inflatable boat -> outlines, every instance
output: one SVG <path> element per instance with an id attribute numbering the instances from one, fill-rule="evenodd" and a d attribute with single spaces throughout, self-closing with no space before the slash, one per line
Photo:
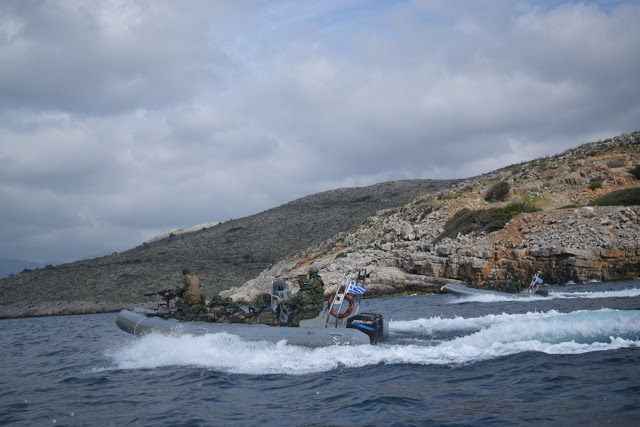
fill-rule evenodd
<path id="1" fill-rule="evenodd" d="M 473 288 L 457 284 L 449 283 L 442 286 L 441 291 L 459 296 L 491 295 L 514 297 L 529 297 L 533 295 L 548 297 L 548 291 L 538 287 L 544 282 L 539 278 L 540 272 L 537 272 L 532 279 L 528 287 L 520 293 L 512 293 L 496 291 L 484 289 Z"/>
<path id="2" fill-rule="evenodd" d="M 343 275 L 334 295 L 330 297 L 326 309 L 313 319 L 300 320 L 299 327 L 286 326 L 286 322 L 292 314 L 286 311 L 286 306 L 278 307 L 278 298 L 285 300 L 292 296 L 284 279 L 277 279 L 272 282 L 272 308 L 280 318 L 282 326 L 270 326 L 258 324 L 228 323 L 215 323 L 204 321 L 186 321 L 173 318 L 165 318 L 158 315 L 170 313 L 172 309 L 135 308 L 131 310 L 121 310 L 116 319 L 116 324 L 123 331 L 134 334 L 147 334 L 152 333 L 200 335 L 220 333 L 233 334 L 250 341 L 258 341 L 277 342 L 285 340 L 288 344 L 312 347 L 320 347 L 334 345 L 375 345 L 388 337 L 388 322 L 380 313 L 358 313 L 362 294 L 356 299 L 349 289 L 364 289 L 365 270 L 351 270 Z"/>

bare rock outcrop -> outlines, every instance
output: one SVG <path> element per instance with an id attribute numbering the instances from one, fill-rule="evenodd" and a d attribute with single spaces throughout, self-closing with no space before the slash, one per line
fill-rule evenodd
<path id="1" fill-rule="evenodd" d="M 524 285 L 536 271 L 542 271 L 546 283 L 564 284 L 570 281 L 579 283 L 622 280 L 640 277 L 640 207 L 601 207 L 570 209 L 522 214 L 516 217 L 498 232 L 475 236 L 460 236 L 455 239 L 446 239 L 437 245 L 431 244 L 429 239 L 416 239 L 413 233 L 383 235 L 392 240 L 377 247 L 349 252 L 344 240 L 357 241 L 353 236 L 343 239 L 338 251 L 319 251 L 311 256 L 295 261 L 279 263 L 242 286 L 225 291 L 221 294 L 237 300 L 253 300 L 259 293 L 267 291 L 273 278 L 284 277 L 297 292 L 296 278 L 305 274 L 310 264 L 318 267 L 326 285 L 326 293 L 333 293 L 344 271 L 356 268 L 367 268 L 370 296 L 400 294 L 410 292 L 437 292 L 445 282 L 476 282 L 499 288 L 508 278 L 517 280 L 512 286 Z M 336 258 L 340 253 L 346 256 Z"/>

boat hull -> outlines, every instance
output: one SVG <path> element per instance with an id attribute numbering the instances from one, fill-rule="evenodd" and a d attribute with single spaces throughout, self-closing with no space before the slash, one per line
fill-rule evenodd
<path id="1" fill-rule="evenodd" d="M 356 329 L 351 328 L 315 327 L 287 327 L 260 325 L 261 324 L 250 325 L 231 323 L 216 323 L 200 321 L 194 322 L 185 322 L 170 318 L 166 319 L 155 316 L 150 316 L 155 310 L 137 308 L 133 310 L 121 310 L 116 319 L 116 323 L 119 328 L 126 332 L 134 334 L 146 334 L 155 333 L 200 335 L 220 333 L 224 332 L 238 336 L 243 339 L 251 341 L 265 341 L 274 343 L 285 340 L 288 344 L 312 347 L 321 347 L 333 345 L 370 345 L 371 341 L 368 335 Z"/>
<path id="2" fill-rule="evenodd" d="M 449 283 L 444 285 L 441 289 L 442 291 L 459 296 L 491 295 L 512 297 L 521 298 L 527 298 L 533 296 L 528 293 L 508 293 L 504 292 L 472 288 L 462 285 Z M 541 294 L 536 294 L 536 296 L 547 296 L 543 293 Z"/>

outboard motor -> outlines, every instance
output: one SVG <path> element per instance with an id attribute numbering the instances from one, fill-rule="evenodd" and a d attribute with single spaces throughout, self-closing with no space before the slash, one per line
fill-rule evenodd
<path id="1" fill-rule="evenodd" d="M 369 336 L 371 345 L 377 344 L 379 340 L 385 337 L 385 323 L 381 314 L 377 313 L 361 313 L 347 319 L 347 328 L 355 328 L 365 333 Z"/>
<path id="2" fill-rule="evenodd" d="M 293 311 L 290 307 L 278 304 L 278 298 L 285 300 L 291 298 L 291 292 L 287 284 L 283 278 L 277 278 L 272 281 L 271 298 L 271 308 L 278 316 L 280 323 L 286 324 L 291 316 Z"/>

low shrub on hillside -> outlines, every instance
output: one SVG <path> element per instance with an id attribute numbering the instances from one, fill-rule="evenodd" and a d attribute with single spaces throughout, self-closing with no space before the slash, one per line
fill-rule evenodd
<path id="1" fill-rule="evenodd" d="M 418 218 L 419 221 L 421 221 L 431 213 L 433 212 L 433 208 L 431 206 L 427 206 L 420 214 Z"/>
<path id="2" fill-rule="evenodd" d="M 458 233 L 467 234 L 473 230 L 473 223 L 478 212 L 471 209 L 465 207 L 456 212 L 445 224 L 444 231 L 434 239 L 433 243 L 435 244 L 448 237 L 456 237 Z"/>
<path id="3" fill-rule="evenodd" d="M 596 206 L 623 206 L 640 205 L 640 186 L 635 188 L 632 188 L 621 190 L 611 192 L 595 200 L 591 205 Z"/>
<path id="4" fill-rule="evenodd" d="M 533 205 L 526 203 L 513 203 L 504 207 L 480 210 L 475 211 L 468 208 L 464 208 L 458 211 L 445 225 L 445 230 L 432 242 L 435 244 L 446 238 L 455 238 L 460 233 L 464 235 L 466 234 L 484 232 L 492 232 L 501 229 L 516 215 L 520 213 L 533 212 L 540 210 Z"/>
<path id="5" fill-rule="evenodd" d="M 629 170 L 629 173 L 633 175 L 636 179 L 640 180 L 640 164 L 638 165 L 637 165 L 633 168 Z"/>
<path id="6" fill-rule="evenodd" d="M 594 190 L 602 188 L 602 183 L 598 181 L 595 181 L 590 184 L 588 188 L 591 190 Z"/>
<path id="7" fill-rule="evenodd" d="M 510 184 L 505 181 L 500 181 L 489 188 L 486 193 L 484 198 L 488 201 L 501 201 L 505 200 L 511 188 Z"/>

